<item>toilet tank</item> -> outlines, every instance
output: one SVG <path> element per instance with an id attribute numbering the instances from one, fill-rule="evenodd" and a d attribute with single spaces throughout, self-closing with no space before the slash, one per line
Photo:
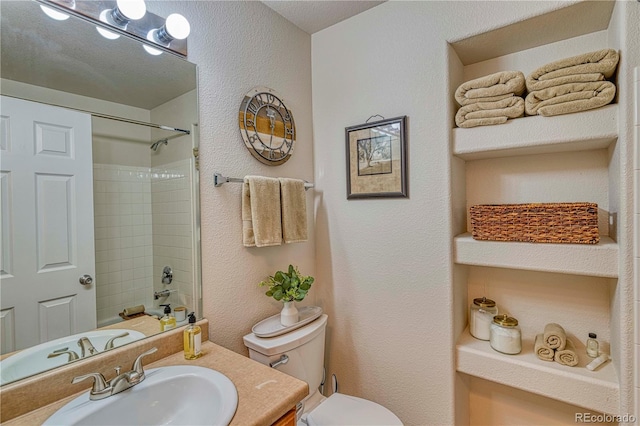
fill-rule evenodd
<path id="1" fill-rule="evenodd" d="M 288 363 L 277 365 L 276 369 L 308 383 L 310 395 L 314 393 L 321 384 L 323 373 L 325 334 L 327 315 L 323 314 L 316 320 L 300 328 L 279 336 L 266 338 L 258 337 L 252 333 L 243 337 L 245 346 L 249 349 L 250 358 L 266 365 L 273 363 L 281 359 L 282 355 L 287 355 Z"/>

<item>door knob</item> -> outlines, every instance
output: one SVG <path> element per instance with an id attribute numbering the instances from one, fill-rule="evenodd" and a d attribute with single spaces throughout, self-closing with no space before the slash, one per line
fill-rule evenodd
<path id="1" fill-rule="evenodd" d="M 91 285 L 93 282 L 93 278 L 90 276 L 92 275 L 84 274 L 86 275 L 82 275 L 79 279 L 80 284 L 85 285 Z"/>

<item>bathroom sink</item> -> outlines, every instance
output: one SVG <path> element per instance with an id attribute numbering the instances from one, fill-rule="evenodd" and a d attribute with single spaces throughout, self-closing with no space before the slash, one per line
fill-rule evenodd
<path id="1" fill-rule="evenodd" d="M 168 425 L 228 425 L 235 413 L 238 401 L 235 385 L 223 374 L 214 370 L 198 366 L 178 365 L 145 370 L 146 377 L 144 381 L 122 392 L 104 399 L 95 401 L 90 401 L 88 391 L 71 401 L 60 409 L 45 421 L 44 425 Z"/>
<path id="2" fill-rule="evenodd" d="M 105 330 L 95 330 L 64 337 L 40 344 L 16 353 L 0 362 L 0 385 L 24 378 L 68 363 L 69 359 L 68 355 L 64 354 L 51 358 L 47 356 L 57 350 L 65 348 L 80 355 L 81 351 L 77 343 L 81 337 L 87 337 L 98 351 L 102 352 L 109 339 L 127 332 L 130 335 L 113 340 L 114 348 L 145 337 L 143 333 L 137 331 L 125 329 L 107 329 Z"/>

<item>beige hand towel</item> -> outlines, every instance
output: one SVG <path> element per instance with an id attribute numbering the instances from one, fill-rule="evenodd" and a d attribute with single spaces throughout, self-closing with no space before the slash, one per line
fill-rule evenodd
<path id="1" fill-rule="evenodd" d="M 616 87 L 613 83 L 606 81 L 598 82 L 576 83 L 566 84 L 532 92 L 528 94 L 525 100 L 525 110 L 528 115 L 533 115 L 552 116 L 578 112 L 598 108 L 611 103 L 615 96 L 616 91 Z"/>
<path id="2" fill-rule="evenodd" d="M 583 54 L 563 59 L 549 63 L 533 71 L 526 79 L 526 86 L 529 92 L 540 90 L 559 85 L 576 82 L 588 82 L 599 81 L 610 78 L 615 71 L 619 60 L 619 55 L 617 51 L 612 49 L 604 49 L 597 51 Z"/>
<path id="3" fill-rule="evenodd" d="M 307 221 L 306 198 L 305 190 L 304 186 L 305 182 L 299 179 L 279 178 L 280 184 L 282 219 L 282 235 L 285 243 L 294 243 L 307 241 L 308 237 L 307 230 Z"/>
<path id="4" fill-rule="evenodd" d="M 570 339 L 566 339 L 566 344 L 564 349 L 560 350 L 560 349 L 556 350 L 554 357 L 555 361 L 563 365 L 571 366 L 572 367 L 578 364 L 579 360 L 578 356 L 576 352 L 575 346 Z"/>
<path id="5" fill-rule="evenodd" d="M 544 335 L 541 333 L 536 335 L 534 346 L 534 351 L 538 358 L 545 361 L 550 361 L 550 362 L 554 361 L 554 350 L 545 345 L 544 339 Z"/>
<path id="6" fill-rule="evenodd" d="M 515 96 L 519 96 L 523 94 L 525 90 L 525 77 L 523 73 L 519 71 L 503 71 L 465 82 L 458 87 L 455 93 L 455 100 L 462 106 L 479 102 L 492 102 Z"/>
<path id="7" fill-rule="evenodd" d="M 469 128 L 479 126 L 492 125 L 505 123 L 510 118 L 523 117 L 525 108 L 524 101 L 521 97 L 511 97 L 495 102 L 480 102 L 462 106 L 455 115 L 456 126 L 464 128 Z"/>
<path id="8" fill-rule="evenodd" d="M 247 247 L 261 247 L 278 245 L 282 243 L 281 211 L 280 194 L 280 184 L 278 179 L 256 176 L 246 176 L 243 183 L 242 204 L 243 238 L 243 245 Z"/>
<path id="9" fill-rule="evenodd" d="M 562 326 L 556 323 L 550 323 L 545 326 L 543 335 L 544 339 L 544 344 L 551 349 L 562 350 L 565 348 L 566 342 L 567 340 L 565 331 Z"/>

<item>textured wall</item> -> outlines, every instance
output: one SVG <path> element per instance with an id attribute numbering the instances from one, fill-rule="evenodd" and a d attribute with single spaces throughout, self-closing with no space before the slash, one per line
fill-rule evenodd
<path id="1" fill-rule="evenodd" d="M 300 178 L 313 182 L 311 106 L 311 37 L 259 2 L 176 1 L 168 2 L 148 2 L 151 11 L 162 16 L 175 12 L 184 14 L 191 23 L 192 32 L 189 38 L 189 60 L 199 66 L 200 155 L 202 247 L 203 314 L 210 322 L 210 340 L 240 353 L 247 353 L 241 339 L 255 323 L 279 311 L 281 304 L 267 298 L 256 284 L 278 269 L 286 268 L 290 262 L 298 266 L 304 274 L 315 275 L 315 255 L 312 210 L 312 194 L 308 193 L 309 242 L 265 248 L 244 248 L 241 243 L 241 184 L 227 184 L 219 188 L 213 187 L 213 173 L 219 172 L 232 177 L 241 177 L 251 174 Z M 298 137 L 293 158 L 277 168 L 263 165 L 253 158 L 245 148 L 238 129 L 237 120 L 240 103 L 244 95 L 256 86 L 267 86 L 278 92 L 293 111 Z M 314 293 L 313 289 L 307 303 L 313 303 Z M 318 281 L 316 288 L 324 284 Z"/>

